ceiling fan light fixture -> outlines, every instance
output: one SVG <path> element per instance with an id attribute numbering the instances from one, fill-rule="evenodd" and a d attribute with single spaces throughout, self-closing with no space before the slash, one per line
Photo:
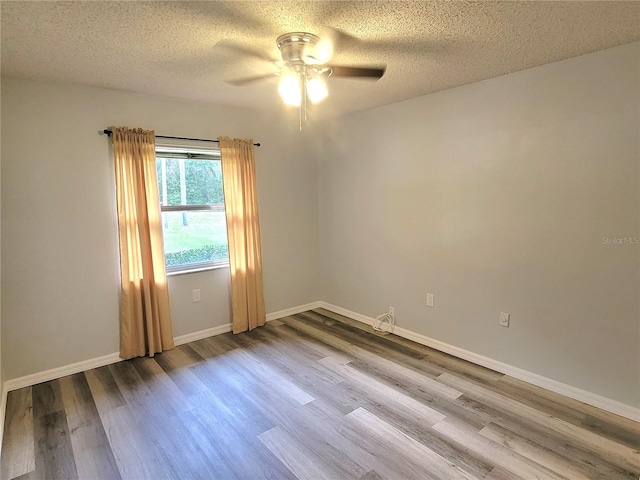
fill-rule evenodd
<path id="1" fill-rule="evenodd" d="M 307 83 L 307 94 L 310 101 L 315 104 L 325 99 L 328 95 L 328 90 L 324 81 L 325 80 L 316 77 L 310 78 Z"/>
<path id="2" fill-rule="evenodd" d="M 329 76 L 380 79 L 385 72 L 384 68 L 345 66 L 333 66 L 329 64 L 341 34 L 338 30 L 331 28 L 325 28 L 322 37 L 306 32 L 292 32 L 281 35 L 275 40 L 282 58 L 281 69 L 284 73 L 278 87 L 279 94 L 285 104 L 298 108 L 300 131 L 307 118 L 307 109 L 308 103 L 317 103 L 325 99 L 328 95 L 328 89 L 325 81 Z"/>
<path id="3" fill-rule="evenodd" d="M 314 47 L 314 51 L 313 56 L 315 63 L 319 65 L 323 65 L 330 61 L 333 56 L 334 52 L 334 43 L 332 39 L 327 37 L 322 37 L 317 43 Z"/>
<path id="4" fill-rule="evenodd" d="M 301 105 L 302 95 L 300 87 L 300 82 L 298 76 L 294 74 L 288 74 L 283 77 L 279 85 L 278 91 L 284 103 L 288 105 L 297 107 Z"/>

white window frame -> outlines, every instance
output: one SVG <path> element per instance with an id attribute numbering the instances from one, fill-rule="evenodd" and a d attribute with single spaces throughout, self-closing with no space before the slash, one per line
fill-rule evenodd
<path id="1" fill-rule="evenodd" d="M 220 151 L 218 147 L 213 147 L 210 145 L 186 145 L 160 142 L 156 142 L 156 161 L 162 159 L 172 159 L 220 161 Z M 228 268 L 229 263 L 228 258 L 224 261 L 209 261 L 169 266 L 165 265 L 167 275 L 173 275 L 198 272 L 220 268 Z M 161 214 L 164 212 L 183 212 L 196 211 L 225 212 L 225 208 L 224 203 L 220 204 L 174 205 L 165 205 L 161 202 L 160 206 Z M 164 236 L 164 226 L 163 228 L 163 238 Z"/>

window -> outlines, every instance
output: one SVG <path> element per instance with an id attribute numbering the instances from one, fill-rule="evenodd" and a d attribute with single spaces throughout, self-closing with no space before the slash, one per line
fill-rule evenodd
<path id="1" fill-rule="evenodd" d="M 166 268 L 168 273 L 192 271 L 228 265 L 228 250 L 220 155 L 219 150 L 203 148 L 190 148 L 156 145 L 156 164 L 163 230 Z"/>

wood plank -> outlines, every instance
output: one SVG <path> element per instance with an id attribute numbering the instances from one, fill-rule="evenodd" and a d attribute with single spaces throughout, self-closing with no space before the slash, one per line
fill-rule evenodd
<path id="1" fill-rule="evenodd" d="M 568 397 L 563 396 L 540 387 L 509 376 L 504 376 L 497 384 L 506 384 L 522 392 L 523 396 L 534 397 L 540 398 L 541 402 L 550 402 L 556 405 L 562 405 L 571 410 L 580 412 L 584 418 L 583 422 L 589 422 L 588 418 L 592 417 L 592 422 L 607 426 L 607 430 L 618 429 L 625 432 L 619 436 L 627 438 L 632 442 L 628 445 L 635 448 L 640 444 L 640 418 L 635 421 L 617 415 Z"/>
<path id="2" fill-rule="evenodd" d="M 338 469 L 336 464 L 325 460 L 322 456 L 317 454 L 293 438 L 282 427 L 278 426 L 257 436 L 260 440 L 298 479 L 318 480 L 357 479 L 367 473 L 355 464 L 350 472 L 343 468 Z"/>
<path id="3" fill-rule="evenodd" d="M 300 405 L 303 405 L 314 400 L 313 397 L 273 369 L 261 361 L 248 351 L 237 349 L 225 355 L 225 360 L 233 364 L 242 365 L 242 368 L 256 379 L 269 385 L 272 390 L 283 399 L 287 399 Z"/>
<path id="4" fill-rule="evenodd" d="M 202 383 L 193 373 L 189 368 L 195 364 L 199 363 L 183 349 L 175 348 L 174 349 L 164 352 L 155 356 L 154 359 L 158 365 L 162 368 L 181 393 L 187 397 L 200 393 L 207 388 Z M 199 358 L 202 363 L 204 359 Z"/>
<path id="5" fill-rule="evenodd" d="M 381 478 L 401 478 L 397 468 L 398 461 L 396 457 L 398 448 L 384 448 L 374 442 L 373 447 L 363 440 L 364 435 L 361 429 L 349 425 L 341 415 L 339 410 L 329 403 L 316 399 L 315 401 L 291 411 L 289 415 L 281 425 L 287 436 L 287 441 L 295 443 L 309 455 L 319 458 L 332 465 L 333 477 L 338 478 L 367 477 L 366 472 L 375 471 Z M 414 478 L 420 478 L 421 474 L 414 471 Z M 482 470 L 480 479 L 490 470 Z"/>
<path id="6" fill-rule="evenodd" d="M 189 408 L 187 397 L 160 366 L 154 358 L 145 357 L 137 358 L 130 361 L 133 367 L 142 380 L 145 387 L 148 391 L 154 405 L 165 416 L 170 412 L 174 413 L 182 411 Z M 144 399 L 150 400 L 145 394 Z"/>
<path id="7" fill-rule="evenodd" d="M 638 480 L 636 475 L 617 464 L 613 459 L 596 456 L 586 445 L 570 442 L 564 437 L 559 435 L 552 429 L 544 425 L 537 423 L 513 413 L 485 403 L 480 399 L 475 400 L 464 395 L 455 400 L 464 410 L 473 412 L 482 419 L 483 426 L 475 430 L 479 430 L 488 424 L 493 423 L 500 425 L 509 430 L 515 432 L 533 442 L 544 446 L 557 453 L 563 458 L 571 462 L 589 478 L 605 480 Z M 463 418 L 460 416 L 452 416 L 456 418 Z"/>
<path id="8" fill-rule="evenodd" d="M 315 360 L 330 356 L 343 363 L 347 363 L 353 359 L 353 357 L 343 354 L 342 350 L 322 341 L 312 334 L 295 328 L 290 325 L 283 323 L 284 324 L 276 329 L 277 333 L 282 336 L 291 340 L 295 346 L 294 348 L 300 348 L 313 352 L 319 357 Z"/>
<path id="9" fill-rule="evenodd" d="M 640 424 L 624 418 L 601 410 L 573 399 L 559 395 L 531 384 L 506 376 L 498 381 L 484 386 L 506 397 L 577 426 L 591 431 L 636 450 L 640 450 Z"/>
<path id="10" fill-rule="evenodd" d="M 478 415 L 472 410 L 464 408 L 459 402 L 453 402 L 463 394 L 453 389 L 450 390 L 457 393 L 450 395 L 440 395 L 434 392 L 431 387 L 431 382 L 426 385 L 419 381 L 419 377 L 416 377 L 414 381 L 408 381 L 400 379 L 390 371 L 382 371 L 377 368 L 359 360 L 355 360 L 347 364 L 351 367 L 377 379 L 382 382 L 405 393 L 407 395 L 414 398 L 446 416 L 455 416 L 464 420 L 465 422 L 481 428 L 486 424 L 482 417 Z"/>
<path id="11" fill-rule="evenodd" d="M 357 358 L 365 361 L 372 358 L 377 355 L 382 356 L 400 364 L 411 367 L 433 378 L 445 371 L 438 367 L 425 362 L 422 357 L 417 358 L 404 352 L 386 349 L 378 345 L 365 344 L 366 348 L 346 340 L 339 334 L 330 333 L 320 328 L 312 322 L 305 321 L 305 317 L 301 316 L 294 317 L 286 317 L 282 319 L 286 325 L 300 332 L 302 332 L 314 338 L 319 342 L 330 346 L 338 352 L 339 356 L 331 355 L 342 363 L 346 363 Z"/>
<path id="12" fill-rule="evenodd" d="M 612 458 L 629 470 L 635 472 L 640 472 L 640 452 L 636 450 L 596 434 L 588 430 L 578 427 L 563 420 L 555 418 L 526 405 L 511 400 L 501 395 L 469 381 L 457 377 L 448 373 L 438 376 L 439 381 L 462 391 L 467 395 L 504 410 L 509 411 L 518 416 L 543 425 L 560 435 L 577 442 L 586 445 L 597 454 Z"/>
<path id="13" fill-rule="evenodd" d="M 362 448 L 358 442 L 352 440 L 358 435 L 354 431 L 350 440 L 340 432 L 345 430 L 344 415 L 332 405 L 320 399 L 316 399 L 312 402 L 296 409 L 282 424 L 283 429 L 290 435 L 291 440 L 300 443 L 324 460 L 339 466 L 335 474 L 337 478 L 347 475 L 359 477 L 365 477 L 368 470 L 375 469 L 387 476 L 396 476 L 394 472 L 385 465 L 384 461 Z"/>
<path id="14" fill-rule="evenodd" d="M 153 440 L 146 433 L 144 425 L 137 420 L 142 416 L 138 413 L 130 411 L 128 406 L 124 405 L 107 411 L 100 416 L 121 476 L 125 479 L 155 479 L 174 478 L 178 473 L 171 469 L 160 455 Z"/>
<path id="15" fill-rule="evenodd" d="M 332 319 L 357 329 L 361 330 L 367 334 L 375 335 L 380 336 L 385 336 L 389 335 L 389 332 L 380 332 L 373 329 L 372 325 L 363 323 L 361 322 L 330 311 L 322 308 L 318 308 L 304 313 L 311 314 L 316 314 L 327 319 Z"/>
<path id="16" fill-rule="evenodd" d="M 120 479 L 120 474 L 107 437 L 105 432 L 90 389 L 84 374 L 80 373 L 60 379 L 63 400 L 77 472 L 80 478 L 95 479 Z"/>
<path id="17" fill-rule="evenodd" d="M 2 461 L 0 461 L 0 479 L 11 479 L 35 470 L 35 448 L 33 424 L 33 413 L 32 388 L 28 387 L 19 390 L 8 392 L 7 399 L 5 417 L 4 435 L 2 449 Z"/>
<path id="18" fill-rule="evenodd" d="M 383 478 L 379 473 L 374 470 L 370 470 L 370 471 L 365 474 L 365 475 L 361 477 L 361 480 L 383 480 Z"/>
<path id="19" fill-rule="evenodd" d="M 321 400 L 317 400 L 296 410 L 296 414 L 302 417 L 298 420 L 292 418 L 292 422 L 299 422 L 301 433 L 311 440 L 316 435 L 320 436 L 319 441 L 330 443 L 338 447 L 365 468 L 373 469 L 384 478 L 398 478 L 399 474 L 395 469 L 397 461 L 395 457 L 397 448 L 403 448 L 400 443 L 394 448 L 383 449 L 379 444 L 374 443 L 373 447 L 366 447 L 367 443 L 363 441 L 363 432 L 356 428 L 350 428 L 341 416 L 339 411 L 332 405 Z M 370 407 L 372 412 L 382 412 L 377 417 L 382 418 L 399 431 L 424 445 L 431 450 L 464 470 L 473 476 L 483 479 L 494 466 L 481 461 L 465 449 L 451 446 L 437 436 L 437 432 L 433 432 L 429 427 L 401 417 L 392 410 L 389 414 L 387 409 L 372 404 L 367 406 L 367 411 Z M 284 425 L 290 432 L 293 428 L 288 425 Z M 379 446 L 381 451 L 376 450 Z"/>
<path id="20" fill-rule="evenodd" d="M 53 381 L 41 383 L 33 386 L 32 388 L 33 404 L 33 413 L 34 419 L 54 413 L 64 411 L 64 404 L 63 404 L 59 381 L 54 379 Z"/>
<path id="21" fill-rule="evenodd" d="M 255 392 L 251 384 L 245 383 L 241 377 L 229 374 L 222 363 L 213 364 L 208 362 L 190 368 L 208 388 L 207 392 L 190 399 L 194 409 L 199 407 L 208 412 L 212 419 L 219 422 L 228 422 L 233 426 L 256 435 L 276 426 L 277 421 L 264 412 L 264 407 L 260 404 L 271 399 L 262 397 L 259 392 Z"/>
<path id="22" fill-rule="evenodd" d="M 614 441 L 625 445 L 635 450 L 640 450 L 640 424 L 629 425 L 634 422 L 626 422 L 627 419 L 612 414 L 611 417 L 618 417 L 614 419 L 608 418 L 603 413 L 591 414 L 590 413 L 585 415 L 583 420 L 579 426 L 592 432 L 597 435 L 606 437 Z"/>
<path id="23" fill-rule="evenodd" d="M 60 379 L 61 389 L 66 416 L 72 440 L 72 443 L 77 443 L 77 449 L 74 445 L 74 450 L 78 451 L 85 448 L 91 448 L 103 445 L 108 442 L 90 389 L 83 373 L 78 373 Z"/>
<path id="24" fill-rule="evenodd" d="M 528 480 L 520 476 L 515 475 L 514 473 L 507 470 L 497 465 L 485 478 L 485 480 Z"/>
<path id="25" fill-rule="evenodd" d="M 309 336 L 301 336 L 299 332 L 283 324 L 282 326 L 276 328 L 260 329 L 255 336 L 255 342 L 253 348 L 270 347 L 276 353 L 280 353 L 280 357 L 293 353 L 298 358 L 306 365 L 316 365 L 317 361 L 328 356 L 336 356 L 340 355 L 339 351 L 328 346 Z M 345 356 L 344 359 L 349 362 L 352 359 Z"/>
<path id="26" fill-rule="evenodd" d="M 35 470 L 30 472 L 29 472 L 14 478 L 13 480 L 42 480 L 42 476 L 37 475 Z"/>
<path id="27" fill-rule="evenodd" d="M 408 393 L 421 393 L 426 395 L 432 399 L 440 398 L 446 400 L 453 400 L 461 396 L 462 392 L 447 386 L 421 373 L 381 357 L 376 357 L 375 359 L 359 360 L 355 360 L 347 364 L 351 367 L 369 374 L 381 379 L 385 379 L 385 383 L 404 390 Z"/>
<path id="28" fill-rule="evenodd" d="M 185 344 L 175 347 L 175 349 L 180 351 L 184 353 L 188 357 L 189 357 L 193 364 L 197 364 L 205 360 L 202 356 L 197 353 L 192 347 L 193 343 L 189 344 Z"/>
<path id="29" fill-rule="evenodd" d="M 228 459 L 225 453 L 224 448 L 217 438 L 225 434 L 226 427 L 221 429 L 216 422 L 214 427 L 203 422 L 202 418 L 214 411 L 215 406 L 211 404 L 207 406 L 199 407 L 195 407 L 191 410 L 179 413 L 177 418 L 184 426 L 188 426 L 188 434 L 192 442 L 196 444 L 192 451 L 205 458 L 208 465 L 205 469 L 209 471 L 207 475 L 196 474 L 192 477 L 206 479 L 210 478 L 229 479 L 237 478 L 236 474 L 228 465 Z M 179 440 L 185 433 L 181 433 L 174 438 Z M 179 458 L 175 460 L 181 465 L 183 460 Z"/>
<path id="30" fill-rule="evenodd" d="M 518 476 L 532 480 L 563 480 L 562 476 L 553 472 L 542 465 L 534 462 L 480 435 L 477 430 L 455 419 L 448 418 L 433 426 L 433 429 L 447 436 L 459 444 L 475 452 L 479 455 L 510 472 Z"/>
<path id="31" fill-rule="evenodd" d="M 364 374 L 348 365 L 341 364 L 328 357 L 319 361 L 323 365 L 339 374 L 350 381 L 359 385 L 368 391 L 373 397 L 378 398 L 380 402 L 390 405 L 394 409 L 403 409 L 410 413 L 413 418 L 418 422 L 423 423 L 436 423 L 442 420 L 445 416 L 426 405 L 414 399 L 403 394 L 397 390 L 378 381 L 374 378 Z"/>
<path id="32" fill-rule="evenodd" d="M 342 413 L 346 414 L 357 408 L 364 407 L 399 430 L 424 444 L 437 453 L 460 466 L 470 473 L 482 478 L 494 467 L 463 447 L 453 444 L 450 440 L 428 428 L 431 422 L 418 422 L 411 413 L 392 404 L 381 402 L 379 398 L 371 397 L 370 393 L 346 382 L 337 386 L 331 391 L 326 393 L 313 402 L 304 406 L 304 409 L 313 408 L 321 400 L 324 411 L 330 411 L 334 418 L 339 418 Z M 386 473 L 385 466 L 374 468 L 386 478 L 396 478 L 393 472 Z M 358 445 L 363 441 L 360 433 L 352 433 L 349 438 L 353 443 Z M 331 422 L 319 419 L 315 421 L 308 420 L 312 425 L 327 424 Z M 344 431 L 344 425 L 333 425 L 336 430 Z M 286 425 L 286 421 L 292 415 L 288 415 L 284 420 L 280 420 L 281 424 Z M 346 448 L 345 451 L 352 452 L 355 450 Z M 296 413 L 300 413 L 303 409 L 297 409 Z"/>
<path id="33" fill-rule="evenodd" d="M 244 422 L 237 409 L 232 406 L 226 406 L 219 410 L 217 407 L 223 404 L 217 403 L 212 406 L 204 406 L 195 408 L 192 412 L 197 422 L 201 424 L 199 431 L 208 449 L 215 452 L 219 456 L 225 467 L 218 478 L 224 479 L 228 478 L 247 479 L 257 478 L 291 480 L 296 478 L 259 440 L 257 436 L 259 429 L 251 428 L 251 423 Z M 221 410 L 232 411 L 239 415 L 220 414 Z M 197 369 L 202 371 L 202 367 Z"/>
<path id="34" fill-rule="evenodd" d="M 326 335 L 333 346 L 348 354 L 347 359 L 352 358 L 369 365 L 374 366 L 378 369 L 394 376 L 408 384 L 417 383 L 429 391 L 431 395 L 451 399 L 459 397 L 462 394 L 456 390 L 446 386 L 443 387 L 442 383 L 436 381 L 422 369 L 415 369 L 408 367 L 398 362 L 387 359 L 393 356 L 393 351 L 385 350 L 383 346 L 376 346 L 377 354 L 371 351 L 352 343 L 346 342 L 336 338 L 336 337 Z M 339 359 L 341 363 L 350 363 L 343 359 Z M 352 364 L 356 362 L 349 362 Z"/>
<path id="35" fill-rule="evenodd" d="M 78 477 L 69 431 L 64 410 L 56 410 L 50 413 L 34 416 L 34 436 L 36 448 L 35 452 L 36 464 L 36 477 L 43 478 L 77 479 Z M 39 403 L 41 407 L 52 407 L 62 398 L 56 397 L 55 401 L 47 402 L 42 399 Z M 50 388 L 40 388 L 40 395 L 47 391 L 52 392 L 59 391 L 59 387 Z M 58 384 L 57 380 L 50 383 Z"/>
<path id="36" fill-rule="evenodd" d="M 300 322 L 324 332 L 336 338 L 341 338 L 342 340 L 367 349 L 371 351 L 379 351 L 380 348 L 390 355 L 395 353 L 417 359 L 422 359 L 425 355 L 420 351 L 400 347 L 385 336 L 368 335 L 358 328 L 351 326 L 346 323 L 337 321 L 329 321 L 324 317 L 313 312 L 303 312 L 292 317 Z"/>
<path id="37" fill-rule="evenodd" d="M 351 326 L 344 322 L 336 322 L 331 325 L 317 326 L 331 333 L 362 347 L 366 344 L 369 350 L 393 359 L 395 354 L 400 355 L 400 359 L 409 356 L 416 360 L 427 361 L 432 369 L 439 370 L 441 374 L 444 369 L 454 372 L 464 377 L 484 383 L 491 383 L 501 378 L 505 375 L 495 371 L 472 363 L 395 335 L 380 336 L 363 334 L 362 330 Z M 297 315 L 296 318 L 313 318 L 314 313 L 305 312 Z"/>
<path id="38" fill-rule="evenodd" d="M 108 367 L 109 366 L 105 366 L 84 372 L 88 384 L 93 396 L 94 402 L 98 411 L 103 414 L 112 409 L 125 405 L 125 401 Z"/>
<path id="39" fill-rule="evenodd" d="M 145 428 L 147 444 L 153 444 L 157 454 L 166 465 L 167 471 L 172 471 L 170 478 L 201 479 L 215 478 L 223 472 L 228 472 L 223 461 L 219 457 L 211 456 L 212 450 L 209 445 L 200 443 L 201 438 L 199 429 L 203 428 L 195 417 L 193 410 L 186 410 L 174 415 L 169 415 L 157 421 L 146 423 Z"/>
<path id="40" fill-rule="evenodd" d="M 580 408 L 581 402 L 575 402 L 575 404 L 571 404 L 565 401 L 558 395 L 554 395 L 552 392 L 546 391 L 549 395 L 541 394 L 544 389 L 535 390 L 522 388 L 524 383 L 515 382 L 513 378 L 506 375 L 505 376 L 487 387 L 496 392 L 506 397 L 511 398 L 520 403 L 522 403 L 579 426 L 586 416 L 584 409 Z"/>
<path id="41" fill-rule="evenodd" d="M 267 331 L 255 333 L 253 338 L 244 343 L 251 346 L 251 354 L 258 358 L 282 374 L 288 379 L 305 390 L 311 389 L 317 391 L 315 387 L 326 388 L 334 384 L 342 382 L 343 378 L 321 365 L 316 361 L 325 357 L 315 354 L 308 355 L 309 352 L 301 352 L 296 348 L 285 341 L 283 342 L 282 337 L 267 330 Z M 244 336 L 238 335 L 239 339 Z"/>
<path id="42" fill-rule="evenodd" d="M 224 345 L 224 335 L 220 335 L 213 338 L 207 338 L 190 343 L 189 347 L 204 359 L 207 360 L 227 353 L 230 349 Z"/>
<path id="43" fill-rule="evenodd" d="M 424 478 L 440 478 L 468 480 L 475 478 L 470 474 L 429 449 L 424 445 L 405 434 L 363 408 L 358 408 L 346 416 L 347 420 L 363 431 L 363 436 L 373 438 L 386 449 L 393 449 L 399 457 L 395 462 L 399 463 L 403 460 L 415 466 L 424 472 Z M 402 449 L 393 448 L 394 445 L 402 445 Z"/>
<path id="44" fill-rule="evenodd" d="M 174 415 L 178 412 L 190 408 L 185 398 L 156 362 L 151 358 L 141 358 L 122 362 L 108 366 L 131 413 L 137 417 L 137 421 L 141 424 L 155 421 L 168 415 Z"/>
<path id="45" fill-rule="evenodd" d="M 539 464 L 560 475 L 573 480 L 588 480 L 588 477 L 581 472 L 579 467 L 575 463 L 565 459 L 556 454 L 551 450 L 535 443 L 508 430 L 498 425 L 492 423 L 483 428 L 479 433 L 489 439 Z"/>
<path id="46" fill-rule="evenodd" d="M 342 405 L 348 412 L 360 407 L 364 408 L 405 434 L 420 442 L 439 455 L 462 468 L 472 475 L 482 478 L 493 468 L 492 464 L 464 447 L 456 444 L 447 437 L 429 428 L 432 423 L 416 421 L 412 415 L 392 404 L 380 402 L 378 398 L 370 398 L 367 393 L 346 383 L 341 385 L 339 395 L 335 392 L 331 395 L 322 396 L 323 401 L 328 401 L 333 407 L 337 413 Z M 381 474 L 386 476 L 384 468 L 374 467 Z M 316 400 L 304 408 L 310 408 L 319 401 Z M 448 402 L 440 401 L 436 404 L 440 407 Z M 359 435 L 352 436 L 354 442 L 358 441 Z M 319 420 L 311 423 L 315 424 L 328 422 Z M 461 417 L 467 419 L 468 414 Z M 449 411 L 453 408 L 448 405 Z M 440 413 L 445 410 L 440 408 Z M 334 417 L 339 416 L 335 412 Z"/>

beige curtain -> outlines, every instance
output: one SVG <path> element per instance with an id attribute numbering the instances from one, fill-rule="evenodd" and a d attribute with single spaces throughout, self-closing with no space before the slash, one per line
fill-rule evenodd
<path id="1" fill-rule="evenodd" d="M 220 142 L 229 252 L 229 258 L 231 278 L 233 333 L 244 332 L 265 324 L 265 310 L 263 288 L 261 247 L 256 182 L 254 149 L 252 140 L 242 140 L 219 137 Z"/>
<path id="2" fill-rule="evenodd" d="M 155 158 L 155 131 L 112 127 L 118 219 L 121 281 L 120 316 L 120 357 L 125 358 L 155 354 L 174 347 L 165 266 Z"/>

